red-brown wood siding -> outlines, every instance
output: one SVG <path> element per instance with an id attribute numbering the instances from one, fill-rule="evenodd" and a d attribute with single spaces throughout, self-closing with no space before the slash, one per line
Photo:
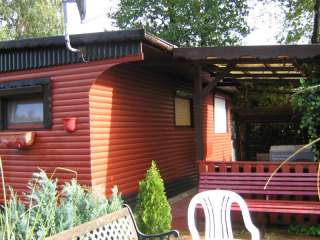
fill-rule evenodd
<path id="1" fill-rule="evenodd" d="M 144 178 L 146 171 L 152 160 L 156 160 L 163 178 L 167 181 L 173 181 L 181 177 L 195 175 L 197 171 L 195 160 L 194 128 L 188 128 L 175 127 L 174 116 L 174 104 L 175 90 L 181 87 L 185 83 L 167 75 L 127 66 L 117 66 L 108 71 L 98 79 L 90 91 L 91 147 L 93 185 L 105 188 L 108 193 L 113 185 L 118 185 L 120 191 L 125 195 L 137 191 L 138 182 Z"/>
<path id="2" fill-rule="evenodd" d="M 231 131 L 231 102 L 229 98 L 220 94 L 219 96 L 223 96 L 227 102 L 227 121 L 228 129 L 227 133 L 215 133 L 214 126 L 214 96 L 210 95 L 204 99 L 203 104 L 203 125 L 204 159 L 207 161 L 231 161 L 232 159 Z"/>
<path id="3" fill-rule="evenodd" d="M 162 175 L 166 181 L 170 181 L 196 175 L 197 171 L 195 160 L 195 138 L 194 129 L 189 127 L 175 127 L 174 115 L 174 99 L 176 90 L 188 88 L 192 83 L 163 73 L 159 73 L 134 66 L 119 65 L 115 67 L 110 67 L 131 59 L 121 60 L 108 60 L 89 63 L 47 68 L 29 71 L 23 71 L 5 74 L 0 74 L 0 83 L 18 80 L 33 79 L 46 77 L 51 79 L 52 87 L 52 112 L 53 124 L 52 129 L 36 131 L 37 135 L 35 144 L 26 150 L 0 149 L 0 155 L 2 156 L 6 183 L 12 186 L 19 193 L 26 190 L 26 184 L 33 172 L 40 168 L 52 173 L 56 167 L 62 167 L 74 170 L 78 173 L 78 180 L 83 184 L 101 188 L 108 193 L 113 185 L 118 185 L 121 192 L 128 194 L 136 191 L 140 180 L 144 177 L 146 171 L 153 159 L 157 161 Z M 210 96 L 204 103 L 205 131 L 206 159 L 227 160 L 231 158 L 231 148 L 228 154 L 225 148 L 219 146 L 230 146 L 231 137 L 229 133 L 223 138 L 213 135 L 213 100 Z M 63 128 L 63 121 L 64 117 L 77 117 L 77 130 L 73 133 L 67 133 Z M 74 174 L 58 171 L 56 176 L 62 180 L 70 179 Z M 140 60 L 140 56 L 130 60 Z"/>
<path id="4" fill-rule="evenodd" d="M 51 79 L 52 93 L 52 116 L 53 124 L 51 129 L 42 130 L 36 131 L 36 143 L 26 150 L 6 149 L 0 149 L 0 154 L 2 158 L 4 168 L 5 182 L 10 185 L 19 193 L 26 190 L 26 184 L 33 172 L 40 168 L 44 169 L 47 173 L 52 173 L 56 167 L 62 167 L 74 170 L 78 173 L 78 179 L 82 184 L 91 185 L 90 142 L 89 99 L 89 90 L 99 75 L 113 65 L 122 60 L 110 60 L 106 61 L 93 62 L 86 64 L 78 64 L 59 67 L 54 67 L 29 71 L 24 71 L 7 74 L 0 74 L 0 83 L 16 80 L 33 79 L 46 77 Z M 66 132 L 63 127 L 63 117 L 77 117 L 77 130 L 73 133 Z M 75 175 L 57 170 L 56 176 L 61 180 L 69 179 Z M 0 134 L 11 132 L 9 131 L 0 132 Z"/>

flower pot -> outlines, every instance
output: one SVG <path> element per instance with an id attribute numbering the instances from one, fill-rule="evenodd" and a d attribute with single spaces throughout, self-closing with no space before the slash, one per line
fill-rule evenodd
<path id="1" fill-rule="evenodd" d="M 77 118 L 75 117 L 67 117 L 69 118 L 64 118 L 63 121 L 65 131 L 70 132 L 70 133 L 76 131 L 76 126 Z"/>
<path id="2" fill-rule="evenodd" d="M 2 133 L 2 135 L 0 137 L 0 147 L 3 148 L 10 148 L 21 149 L 25 149 L 33 145 L 35 141 L 36 135 L 36 133 L 34 132 L 20 132 L 16 133 Z"/>

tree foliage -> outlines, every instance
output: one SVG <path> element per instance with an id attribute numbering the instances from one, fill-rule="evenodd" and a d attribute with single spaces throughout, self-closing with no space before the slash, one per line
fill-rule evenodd
<path id="1" fill-rule="evenodd" d="M 61 12 L 61 0 L 2 0 L 0 7 L 0 39 L 18 39 L 30 37 L 40 37 L 56 35 L 63 33 L 63 28 Z"/>
<path id="2" fill-rule="evenodd" d="M 280 33 L 279 38 L 280 42 L 289 43 L 296 43 L 302 40 L 310 40 L 312 35 L 313 28 L 314 6 L 314 0 L 265 0 L 266 3 L 273 1 L 280 3 L 285 15 L 285 20 L 283 26 L 282 32 Z"/>
<path id="3" fill-rule="evenodd" d="M 166 196 L 164 188 L 164 184 L 159 171 L 157 168 L 155 161 L 152 161 L 151 167 L 147 172 L 146 176 L 144 180 L 140 182 L 139 187 L 139 191 L 137 199 L 137 205 L 136 209 L 137 221 L 139 228 L 142 232 L 150 234 L 155 233 L 159 233 L 164 232 L 170 230 L 172 218 L 171 213 L 171 209 Z"/>
<path id="4" fill-rule="evenodd" d="M 237 43 L 245 36 L 249 33 L 249 28 L 246 22 L 246 17 L 248 14 L 248 8 L 247 1 L 241 0 L 148 0 L 121 0 L 119 6 L 118 10 L 110 15 L 115 21 L 116 25 L 122 29 L 139 28 L 143 28 L 147 31 L 179 46 L 206 46 L 213 45 L 217 46 L 224 45 L 233 45 Z"/>
<path id="5" fill-rule="evenodd" d="M 297 89 L 295 94 L 293 96 L 293 104 L 296 109 L 301 112 L 302 116 L 301 117 L 300 128 L 307 131 L 310 141 L 314 140 L 320 137 L 320 123 L 319 118 L 320 120 L 320 70 L 319 59 L 315 59 L 312 64 L 308 64 L 307 68 L 311 75 L 311 79 L 305 81 L 301 81 L 301 87 Z M 320 158 L 320 145 L 317 143 L 315 147 L 316 151 L 316 156 Z"/>

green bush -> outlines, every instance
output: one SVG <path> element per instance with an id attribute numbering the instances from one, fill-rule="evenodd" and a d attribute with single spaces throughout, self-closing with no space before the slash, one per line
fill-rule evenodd
<path id="1" fill-rule="evenodd" d="M 319 119 L 320 115 L 320 63 L 319 65 L 320 58 L 315 59 L 312 63 L 306 64 L 303 66 L 310 75 L 310 79 L 306 80 L 300 80 L 300 87 L 296 89 L 292 97 L 292 103 L 294 108 L 301 116 L 300 125 L 300 129 L 298 133 L 306 132 L 308 136 L 310 142 L 320 137 L 320 123 Z M 319 142 L 313 145 L 313 149 L 315 153 L 315 160 L 318 160 L 320 157 L 320 144 Z"/>
<path id="2" fill-rule="evenodd" d="M 155 233 L 160 233 L 171 229 L 171 224 L 172 218 L 171 213 L 171 209 L 167 199 L 164 187 L 164 184 L 156 165 L 155 161 L 152 161 L 151 168 L 147 171 L 145 179 L 139 183 L 139 191 L 137 199 L 136 213 L 137 221 L 139 228 L 142 232 L 150 234 Z"/>
<path id="3" fill-rule="evenodd" d="M 289 226 L 289 232 L 291 232 L 297 234 L 304 234 L 310 236 L 320 236 L 320 225 L 311 225 L 297 224 L 293 224 Z"/>
<path id="4" fill-rule="evenodd" d="M 22 203 L 17 196 L 12 190 L 10 200 L 5 203 L 3 211 L 0 214 L 0 239 L 5 240 L 24 240 L 43 239 L 48 236 L 52 235 L 77 225 L 91 220 L 108 213 L 112 212 L 121 208 L 123 202 L 116 187 L 113 188 L 113 195 L 109 200 L 105 196 L 93 192 L 80 186 L 74 178 L 70 183 L 65 183 L 60 193 L 58 193 L 57 186 L 57 179 L 50 179 L 44 171 L 40 170 L 40 172 L 34 173 L 28 185 L 29 193 L 25 194 L 26 203 Z"/>

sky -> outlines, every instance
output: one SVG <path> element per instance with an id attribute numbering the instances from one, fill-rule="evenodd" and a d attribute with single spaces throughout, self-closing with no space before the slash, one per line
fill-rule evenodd
<path id="1" fill-rule="evenodd" d="M 267 45 L 278 44 L 277 39 L 277 35 L 281 30 L 283 16 L 278 5 L 273 3 L 266 5 L 257 0 L 248 0 L 249 6 L 251 9 L 247 21 L 252 30 L 250 34 L 243 40 L 242 45 Z M 68 8 L 69 14 L 69 30 L 70 34 L 83 33 L 96 32 L 108 30 L 117 30 L 112 24 L 112 20 L 108 18 L 106 13 L 117 9 L 119 0 L 87 0 L 87 17 L 83 24 L 80 23 L 80 19 L 75 2 L 74 4 L 69 4 Z"/>

